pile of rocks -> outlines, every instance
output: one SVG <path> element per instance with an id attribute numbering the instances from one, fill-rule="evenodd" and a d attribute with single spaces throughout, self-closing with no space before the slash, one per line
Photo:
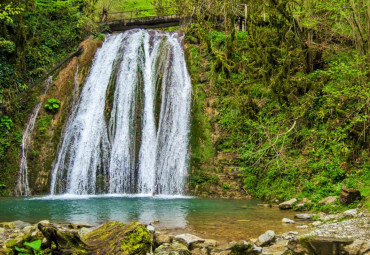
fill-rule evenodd
<path id="1" fill-rule="evenodd" d="M 157 248 L 153 251 L 155 255 L 169 255 L 167 254 L 176 255 L 239 255 L 258 254 L 262 252 L 262 247 L 258 247 L 253 243 L 249 241 L 230 242 L 230 243 L 222 245 L 218 245 L 218 241 L 211 239 L 204 239 L 191 234 L 182 234 L 174 236 L 161 234 L 160 232 L 156 232 L 154 236 L 154 243 Z"/>
<path id="2" fill-rule="evenodd" d="M 344 205 L 348 205 L 356 201 L 361 200 L 362 196 L 358 190 L 352 189 L 342 188 L 341 194 L 340 194 L 339 198 L 339 202 Z M 305 198 L 300 201 L 296 198 L 293 198 L 293 199 L 283 202 L 278 205 L 279 209 L 284 210 L 292 209 L 294 207 L 297 209 L 302 209 L 302 210 L 307 206 L 312 205 L 312 201 L 306 198 Z M 329 205 L 333 204 L 337 202 L 338 198 L 337 196 L 329 196 L 317 202 L 320 205 Z"/>
<path id="3" fill-rule="evenodd" d="M 50 247 L 50 238 L 47 233 L 57 233 L 62 238 L 72 238 L 79 248 L 83 247 L 84 251 L 94 251 L 102 248 L 97 246 L 99 244 L 114 243 L 113 253 L 109 253 L 110 248 L 106 254 L 125 254 L 120 249 L 125 246 L 127 250 L 140 248 L 140 252 L 152 250 L 150 254 L 159 255 L 239 255 L 260 254 L 264 255 L 271 254 L 316 254 L 320 255 L 341 254 L 370 254 L 370 220 L 367 212 L 361 212 L 357 209 L 352 209 L 339 214 L 328 214 L 322 213 L 318 214 L 302 213 L 295 215 L 294 220 L 284 218 L 282 224 L 297 224 L 297 228 L 305 227 L 305 230 L 293 231 L 277 235 L 271 229 L 255 239 L 232 242 L 220 245 L 216 240 L 203 238 L 190 234 L 171 235 L 158 232 L 153 225 L 144 226 L 139 223 L 124 224 L 117 222 L 109 222 L 99 226 L 93 226 L 86 224 L 52 224 L 48 221 L 42 221 L 34 225 L 20 221 L 0 223 L 0 255 L 4 251 L 8 251 L 16 246 L 22 246 L 23 242 L 37 239 L 42 241 L 43 247 Z M 72 250 L 78 249 L 75 244 Z M 144 253 L 127 253 L 131 254 L 146 254 Z M 135 245 L 131 242 L 140 242 Z M 127 236 L 128 232 L 133 237 Z M 59 247 L 65 249 L 70 247 Z"/>
<path id="4" fill-rule="evenodd" d="M 311 214 L 297 214 L 295 218 L 306 225 L 298 225 L 297 228 L 305 228 L 307 233 L 298 234 L 298 232 L 289 232 L 276 236 L 275 240 L 270 246 L 263 249 L 263 254 L 316 254 L 320 255 L 343 254 L 355 255 L 360 254 L 370 254 L 370 224 L 369 215 L 356 209 L 352 209 L 338 214 L 329 214 L 321 213 L 317 215 Z M 286 223 L 293 223 L 288 219 L 281 220 Z M 313 222 L 313 218 L 318 219 Z"/>

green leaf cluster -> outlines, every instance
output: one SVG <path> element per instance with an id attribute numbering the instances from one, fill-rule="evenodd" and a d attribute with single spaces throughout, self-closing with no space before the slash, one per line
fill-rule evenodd
<path id="1" fill-rule="evenodd" d="M 53 98 L 52 98 L 48 100 L 48 103 L 44 105 L 44 106 L 47 110 L 52 112 L 55 113 L 56 113 L 60 106 L 60 100 Z"/>

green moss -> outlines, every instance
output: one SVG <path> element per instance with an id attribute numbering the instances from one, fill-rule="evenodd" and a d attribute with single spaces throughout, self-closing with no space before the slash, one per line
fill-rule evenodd
<path id="1" fill-rule="evenodd" d="M 13 248 L 15 245 L 16 247 L 16 245 L 18 241 L 15 239 L 9 241 L 4 245 L 8 248 Z"/>
<path id="2" fill-rule="evenodd" d="M 141 254 L 145 255 L 149 250 L 151 244 L 151 240 L 149 231 L 142 225 L 139 223 L 134 223 L 130 224 L 133 229 L 134 227 L 134 231 L 132 232 L 123 239 L 121 245 L 120 249 L 123 253 L 128 255 L 131 254 Z"/>

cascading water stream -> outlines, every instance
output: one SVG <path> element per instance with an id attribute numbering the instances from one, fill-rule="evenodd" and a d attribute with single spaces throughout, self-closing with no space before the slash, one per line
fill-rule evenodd
<path id="1" fill-rule="evenodd" d="M 91 70 L 67 124 L 64 135 L 52 175 L 51 194 L 65 193 L 76 194 L 119 193 L 170 194 L 183 194 L 187 169 L 191 87 L 190 78 L 187 71 L 182 45 L 183 36 L 175 32 L 169 33 L 156 31 L 133 30 L 120 34 L 108 35 L 103 45 L 97 52 Z"/>
<path id="2" fill-rule="evenodd" d="M 19 167 L 18 177 L 16 190 L 20 196 L 26 196 L 30 195 L 28 180 L 28 175 L 27 156 L 29 147 L 31 143 L 31 138 L 38 113 L 42 105 L 42 100 L 41 98 L 33 111 L 26 128 L 23 134 L 21 146 L 21 158 L 20 162 Z M 52 83 L 52 75 L 46 81 L 44 95 L 46 94 L 49 88 Z"/>

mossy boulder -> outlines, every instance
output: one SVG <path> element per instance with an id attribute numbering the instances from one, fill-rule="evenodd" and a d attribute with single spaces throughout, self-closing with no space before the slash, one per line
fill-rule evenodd
<path id="1" fill-rule="evenodd" d="M 151 244 L 151 237 L 149 232 L 143 224 L 136 222 L 126 225 L 122 223 L 118 222 L 108 222 L 85 236 L 84 237 L 83 241 L 87 244 L 92 247 L 96 247 L 100 254 L 120 254 L 129 255 L 133 254 L 144 255 L 150 250 Z"/>
<path id="2" fill-rule="evenodd" d="M 161 245 L 154 251 L 154 255 L 191 255 L 191 254 L 187 247 L 184 245 L 178 242 L 174 241 L 173 243 L 165 243 Z"/>
<path id="3" fill-rule="evenodd" d="M 51 225 L 49 226 L 43 226 L 39 224 L 38 228 L 42 231 L 43 235 L 47 238 L 50 243 L 54 242 L 56 246 L 56 253 L 67 254 L 112 254 L 131 255 L 135 254 L 140 255 L 144 255 L 150 250 L 151 244 L 151 237 L 149 232 L 142 223 L 135 222 L 126 225 L 119 222 L 108 222 L 81 238 L 76 231 L 71 231 L 61 230 Z"/>

